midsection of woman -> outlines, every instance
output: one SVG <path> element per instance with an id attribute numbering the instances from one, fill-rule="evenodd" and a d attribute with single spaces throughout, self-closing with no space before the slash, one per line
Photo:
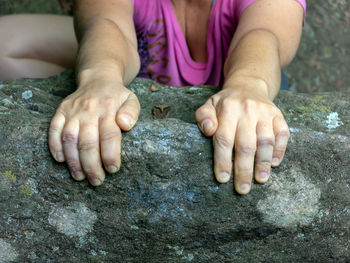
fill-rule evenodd
<path id="1" fill-rule="evenodd" d="M 199 0 L 181 1 L 171 0 L 172 5 L 177 19 L 178 25 L 180 26 L 182 33 L 186 40 L 187 45 L 191 56 L 194 61 L 199 62 L 207 62 L 208 57 L 207 50 L 207 35 L 209 18 L 211 13 L 212 7 L 215 1 L 209 0 Z M 173 22 L 176 24 L 176 21 Z"/>
<path id="2" fill-rule="evenodd" d="M 191 0 L 186 1 L 178 0 L 133 0 L 134 8 L 134 19 L 138 41 L 138 45 L 141 63 L 140 77 L 151 78 L 161 83 L 180 86 L 187 85 L 197 85 L 206 84 L 217 85 L 222 84 L 222 69 L 232 37 L 236 28 L 239 15 L 252 1 L 216 0 Z"/>

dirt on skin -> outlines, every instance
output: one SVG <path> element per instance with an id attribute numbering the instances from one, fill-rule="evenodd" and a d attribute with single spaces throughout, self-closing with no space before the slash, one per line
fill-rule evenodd
<path id="1" fill-rule="evenodd" d="M 308 0 L 307 12 L 303 35 L 299 50 L 293 62 L 287 67 L 286 71 L 292 91 L 312 93 L 326 91 L 350 91 L 350 74 L 347 74 L 350 67 L 350 1 L 346 0 Z M 16 13 L 60 13 L 60 8 L 57 0 L 0 0 L 0 15 Z"/>

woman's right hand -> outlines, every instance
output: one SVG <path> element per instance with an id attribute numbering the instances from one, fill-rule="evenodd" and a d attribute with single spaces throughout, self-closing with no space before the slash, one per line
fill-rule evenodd
<path id="1" fill-rule="evenodd" d="M 49 145 L 50 151 L 56 161 L 61 162 L 66 161 L 72 176 L 76 180 L 80 181 L 88 178 L 89 182 L 94 186 L 101 185 L 105 178 L 105 174 L 103 169 L 102 164 L 109 173 L 114 173 L 119 170 L 121 162 L 121 130 L 126 131 L 130 130 L 135 124 L 138 118 L 140 110 L 140 105 L 136 95 L 119 82 L 114 80 L 96 79 L 84 85 L 80 85 L 77 91 L 68 96 L 59 106 L 51 122 L 49 132 Z"/>

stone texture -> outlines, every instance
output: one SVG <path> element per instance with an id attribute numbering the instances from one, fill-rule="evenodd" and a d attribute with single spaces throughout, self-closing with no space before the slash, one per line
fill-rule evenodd
<path id="1" fill-rule="evenodd" d="M 325 0 L 321 1 L 315 0 L 307 0 L 307 14 L 300 46 L 296 56 L 294 60 L 286 70 L 291 85 L 293 89 L 299 92 L 309 92 L 307 93 L 326 91 L 350 91 L 350 77 L 349 73 L 350 59 L 350 1 L 346 0 Z"/>
<path id="2" fill-rule="evenodd" d="M 211 87 L 171 87 L 161 86 L 148 80 L 137 79 L 129 86 L 140 98 L 142 109 L 139 121 L 133 130 L 123 134 L 122 154 L 123 166 L 118 174 L 108 176 L 103 186 L 95 188 L 84 182 L 78 183 L 71 179 L 65 164 L 55 163 L 48 152 L 47 133 L 49 122 L 61 100 L 74 89 L 73 75 L 69 72 L 49 79 L 37 80 L 19 80 L 0 84 L 0 262 L 282 262 L 350 262 L 350 204 L 349 174 L 350 158 L 350 93 L 324 93 L 316 95 L 296 94 L 282 91 L 275 102 L 280 106 L 291 128 L 291 138 L 284 162 L 279 168 L 273 170 L 273 176 L 266 185 L 254 184 L 251 193 L 245 197 L 234 194 L 232 181 L 222 186 L 214 180 L 212 169 L 212 151 L 211 140 L 202 136 L 194 122 L 194 110 L 218 89 Z M 171 106 L 169 119 L 153 119 L 152 110 L 155 105 Z M 156 93 L 150 90 L 152 84 L 159 89 Z"/>
<path id="3" fill-rule="evenodd" d="M 5 14 L 22 13 L 51 13 L 56 14 L 60 13 L 60 8 L 57 0 L 0 0 L 0 13 L 1 15 Z"/>

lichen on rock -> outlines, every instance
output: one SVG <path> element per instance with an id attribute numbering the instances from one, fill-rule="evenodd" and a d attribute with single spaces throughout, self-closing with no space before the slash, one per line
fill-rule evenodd
<path id="1" fill-rule="evenodd" d="M 267 184 L 268 188 L 266 198 L 259 200 L 257 207 L 259 211 L 263 214 L 264 220 L 269 223 L 273 224 L 278 227 L 293 228 L 300 226 L 307 226 L 312 223 L 319 210 L 319 206 L 321 193 L 320 189 L 318 188 L 304 176 L 300 168 L 293 167 L 291 170 L 282 171 L 279 175 L 272 174 L 272 178 Z"/>
<path id="2" fill-rule="evenodd" d="M 18 255 L 17 251 L 7 242 L 4 240 L 0 238 L 0 263 L 14 262 L 16 259 Z"/>
<path id="3" fill-rule="evenodd" d="M 83 237 L 93 230 L 93 226 L 97 219 L 96 213 L 90 210 L 84 203 L 74 202 L 64 207 L 55 207 L 50 213 L 48 219 L 49 224 L 55 227 L 57 231 L 66 235 L 70 237 Z"/>

